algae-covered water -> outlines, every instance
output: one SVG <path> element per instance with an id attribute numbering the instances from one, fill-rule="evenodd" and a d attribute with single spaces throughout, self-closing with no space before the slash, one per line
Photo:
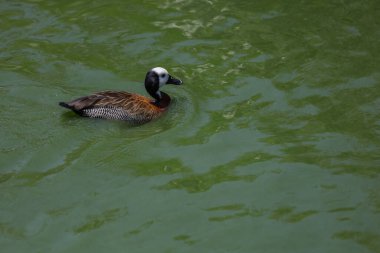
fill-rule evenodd
<path id="1" fill-rule="evenodd" d="M 380 252 L 380 43 L 380 2 L 375 0 L 353 1 L 229 1 L 221 0 L 189 1 L 175 0 L 153 1 L 87 1 L 1 0 L 0 7 L 0 252 L 269 252 L 332 252 Z M 155 66 L 162 66 L 185 83 L 180 86 L 167 86 L 162 89 L 175 99 L 166 114 L 159 119 L 141 126 L 131 126 L 121 122 L 82 118 L 58 106 L 58 101 L 66 101 L 101 90 L 126 90 L 146 95 L 143 82 L 146 71 Z"/>

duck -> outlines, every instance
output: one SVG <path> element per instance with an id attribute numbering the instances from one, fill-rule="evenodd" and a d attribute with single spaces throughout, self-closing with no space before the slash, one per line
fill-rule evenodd
<path id="1" fill-rule="evenodd" d="M 145 89 L 152 98 L 137 94 L 124 91 L 111 91 L 107 90 L 93 93 L 87 96 L 80 97 L 69 102 L 59 102 L 59 105 L 63 107 L 71 110 L 82 117 L 97 118 L 112 120 L 120 120 L 138 124 L 142 123 L 146 123 L 161 116 L 169 107 L 171 100 L 170 96 L 166 93 L 160 90 L 164 85 L 169 84 L 180 85 L 184 83 L 180 80 L 171 76 L 165 68 L 159 67 L 154 67 L 147 72 L 145 79 Z"/>

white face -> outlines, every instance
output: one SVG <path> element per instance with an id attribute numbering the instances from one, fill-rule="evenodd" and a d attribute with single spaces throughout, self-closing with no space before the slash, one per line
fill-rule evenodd
<path id="1" fill-rule="evenodd" d="M 167 70 L 161 67 L 156 67 L 151 70 L 154 71 L 159 77 L 159 85 L 161 88 L 164 84 L 165 85 L 169 78 L 169 75 Z"/>

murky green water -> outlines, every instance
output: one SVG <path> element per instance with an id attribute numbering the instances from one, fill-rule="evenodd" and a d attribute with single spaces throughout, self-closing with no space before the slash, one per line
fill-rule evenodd
<path id="1" fill-rule="evenodd" d="M 351 1 L 189 1 L 177 0 L 155 1 L 11 1 L 1 0 L 0 5 L 0 135 L 0 252 L 334 252 L 380 252 L 380 70 L 380 42 L 379 0 Z M 106 89 L 125 90 L 146 94 L 142 84 L 146 70 L 162 65 L 186 84 L 164 88 L 175 100 L 167 114 L 161 119 L 139 127 L 131 127 L 119 122 L 80 118 L 58 106 L 58 102 Z"/>

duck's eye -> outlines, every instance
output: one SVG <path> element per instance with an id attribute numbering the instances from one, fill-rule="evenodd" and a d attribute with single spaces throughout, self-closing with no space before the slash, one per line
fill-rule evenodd
<path id="1" fill-rule="evenodd" d="M 161 77 L 164 78 L 165 78 L 166 75 L 165 74 L 161 74 Z"/>

